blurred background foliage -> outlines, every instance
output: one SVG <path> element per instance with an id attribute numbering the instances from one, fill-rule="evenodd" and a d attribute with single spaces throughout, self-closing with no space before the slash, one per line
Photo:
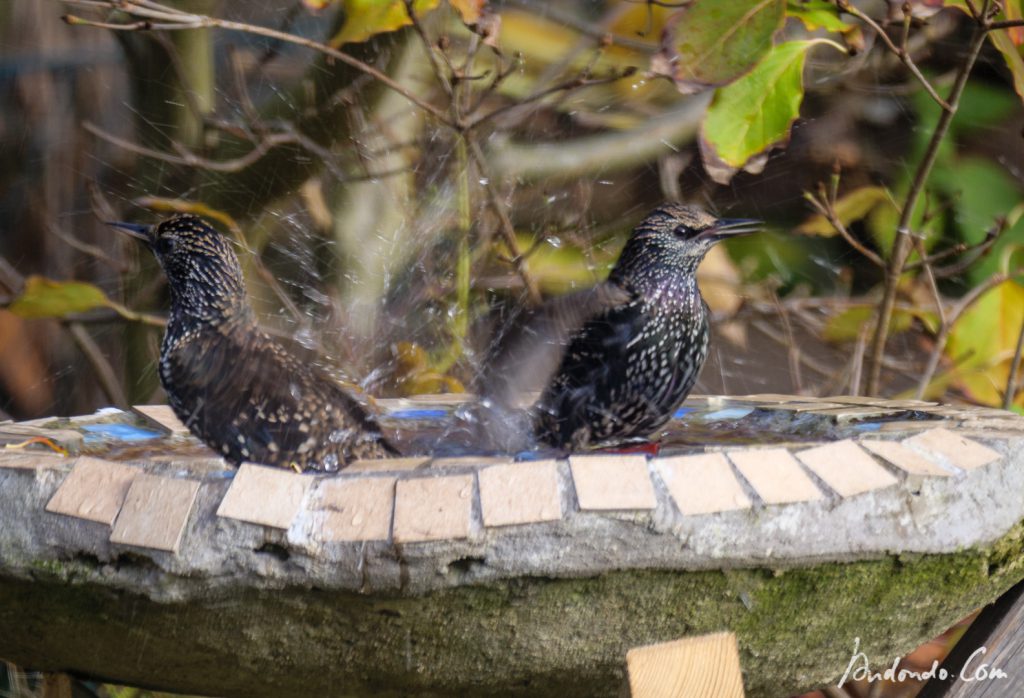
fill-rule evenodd
<path id="1" fill-rule="evenodd" d="M 1024 231 L 1021 87 L 1024 79 L 1020 27 L 988 31 L 947 131 L 939 118 L 973 47 L 979 4 L 925 0 L 909 3 L 808 1 L 655 3 L 630 0 L 576 0 L 569 2 L 438 0 L 176 0 L 155 18 L 86 3 L 16 0 L 1 7 L 0 227 L 0 408 L 16 418 L 90 411 L 102 405 L 161 400 L 154 369 L 167 291 L 148 253 L 110 234 L 102 219 L 153 221 L 173 211 L 200 212 L 236 239 L 257 308 L 269 330 L 340 365 L 378 395 L 461 390 L 471 384 L 492 330 L 510 308 L 592 284 L 606 274 L 633 223 L 663 199 L 695 201 L 726 215 L 763 218 L 767 231 L 712 252 L 701 271 L 703 287 L 718 320 L 713 354 L 698 388 L 703 392 L 877 393 L 1004 404 L 1024 313 L 1016 277 Z M 924 186 L 907 221 L 914 242 L 893 270 L 901 213 L 924 168 Z M 877 381 L 870 375 L 873 341 L 888 294 L 893 305 Z M 172 25 L 168 31 L 120 31 L 84 26 L 92 22 L 126 25 L 146 19 Z M 983 3 L 996 22 L 1020 17 L 1019 0 Z M 244 23 L 243 31 L 196 25 L 197 15 Z M 936 139 L 935 164 L 921 167 Z"/>

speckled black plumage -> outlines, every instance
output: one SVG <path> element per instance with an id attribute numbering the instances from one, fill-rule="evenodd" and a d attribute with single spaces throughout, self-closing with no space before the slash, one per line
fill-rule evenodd
<path id="1" fill-rule="evenodd" d="M 718 219 L 698 207 L 672 204 L 657 208 L 635 228 L 607 281 L 589 294 L 591 309 L 569 338 L 556 371 L 533 409 L 537 440 L 553 446 L 576 449 L 616 443 L 646 437 L 668 421 L 694 385 L 708 352 L 710 315 L 696 282 L 696 269 L 710 247 L 724 237 L 757 229 L 755 221 Z"/>
<path id="2" fill-rule="evenodd" d="M 344 386 L 322 369 L 299 358 L 260 329 L 247 300 L 241 267 L 227 240 L 197 216 L 179 214 L 154 226 L 112 224 L 143 240 L 152 249 L 167 276 L 171 295 L 171 307 L 159 362 L 159 374 L 173 411 L 196 435 L 235 466 L 244 461 L 316 471 L 335 471 L 357 458 L 378 457 L 394 453 L 354 386 Z"/>

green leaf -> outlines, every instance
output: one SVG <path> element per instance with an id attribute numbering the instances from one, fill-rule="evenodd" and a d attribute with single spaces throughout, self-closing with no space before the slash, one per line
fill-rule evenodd
<path id="1" fill-rule="evenodd" d="M 829 319 L 822 331 L 822 338 L 827 341 L 834 342 L 854 341 L 860 337 L 865 325 L 869 323 L 873 325 L 877 308 L 872 305 L 850 307 Z M 890 332 L 894 334 L 908 330 L 911 326 L 915 318 L 920 319 L 925 326 L 931 328 L 938 324 L 934 313 L 896 308 L 894 312 Z"/>
<path id="2" fill-rule="evenodd" d="M 698 92 L 708 87 L 728 84 L 747 72 L 771 50 L 775 33 L 780 29 L 784 20 L 785 0 L 694 0 L 673 17 L 663 34 L 661 51 L 651 60 L 652 72 L 671 77 L 680 91 L 684 93 Z"/>
<path id="3" fill-rule="evenodd" d="M 808 31 L 814 31 L 821 29 L 835 33 L 845 33 L 856 28 L 856 26 L 845 21 L 840 16 L 839 11 L 835 3 L 828 0 L 788 0 L 786 7 L 786 15 L 800 20 Z"/>
<path id="4" fill-rule="evenodd" d="M 700 144 L 705 167 L 715 181 L 726 184 L 736 171 L 749 165 L 752 159 L 788 139 L 790 127 L 798 116 L 804 92 L 802 77 L 807 52 L 813 45 L 826 41 L 818 40 L 788 42 L 775 46 L 752 71 L 740 79 L 717 91 L 701 127 Z"/>
<path id="5" fill-rule="evenodd" d="M 102 307 L 113 307 L 113 303 L 108 299 L 102 290 L 91 284 L 71 281 L 67 282 L 54 281 L 40 276 L 33 275 L 27 278 L 22 293 L 10 303 L 7 309 L 13 313 L 26 318 L 57 318 Z"/>
<path id="6" fill-rule="evenodd" d="M 840 221 L 847 226 L 866 217 L 873 209 L 881 204 L 887 204 L 893 207 L 890 196 L 885 188 L 876 186 L 865 186 L 852 191 L 839 198 L 835 204 L 835 212 Z M 816 214 L 796 228 L 796 232 L 808 235 L 817 235 L 825 237 L 831 237 L 838 234 L 825 216 L 820 214 Z"/>

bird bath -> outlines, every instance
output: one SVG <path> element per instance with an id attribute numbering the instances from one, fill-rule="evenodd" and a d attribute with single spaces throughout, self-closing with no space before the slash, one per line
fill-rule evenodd
<path id="1" fill-rule="evenodd" d="M 749 696 L 780 696 L 833 681 L 847 668 L 856 638 L 871 662 L 885 665 L 1005 591 L 1024 575 L 1024 418 L 998 410 L 838 396 L 824 399 L 760 394 L 742 397 L 690 397 L 656 449 L 580 455 L 532 452 L 513 457 L 469 452 L 454 435 L 430 457 L 357 462 L 336 476 L 304 475 L 246 465 L 237 472 L 163 416 L 110 411 L 88 417 L 0 426 L 0 438 L 9 443 L 42 434 L 72 449 L 70 458 L 39 451 L 0 451 L 0 655 L 31 668 L 66 671 L 171 690 L 227 696 L 328 695 L 617 695 L 629 647 L 723 629 L 736 632 Z M 405 432 L 404 447 L 444 434 L 459 397 L 381 401 L 384 427 Z"/>

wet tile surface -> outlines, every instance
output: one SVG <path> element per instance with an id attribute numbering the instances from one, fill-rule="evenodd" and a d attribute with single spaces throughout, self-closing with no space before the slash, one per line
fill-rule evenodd
<path id="1" fill-rule="evenodd" d="M 726 452 L 729 458 L 766 504 L 779 504 L 820 499 L 824 496 L 794 457 L 785 449 L 778 448 Z"/>
<path id="2" fill-rule="evenodd" d="M 242 463 L 217 511 L 217 515 L 286 530 L 298 512 L 307 491 L 313 481 L 312 477 L 281 469 L 258 466 Z"/>
<path id="3" fill-rule="evenodd" d="M 645 457 L 640 455 L 608 456 L 574 456 L 569 457 L 570 467 L 580 509 L 584 511 L 643 510 L 654 509 L 658 503 L 650 478 Z"/>
<path id="4" fill-rule="evenodd" d="M 848 497 L 897 484 L 898 480 L 869 454 L 852 441 L 845 440 L 797 452 L 796 457 L 806 465 L 820 478 L 841 496 Z"/>
<path id="5" fill-rule="evenodd" d="M 481 469 L 478 473 L 483 521 L 485 526 L 491 527 L 559 520 L 562 516 L 556 460 L 516 463 L 492 466 Z"/>
<path id="6" fill-rule="evenodd" d="M 936 428 L 931 430 L 917 434 L 903 441 L 904 445 L 920 452 L 939 456 L 952 465 L 965 470 L 971 470 L 999 460 L 1001 456 L 995 451 L 977 442 L 962 436 L 944 428 Z"/>
<path id="7" fill-rule="evenodd" d="M 315 507 L 326 512 L 321 537 L 326 542 L 387 540 L 390 534 L 395 497 L 395 477 L 361 477 L 325 480 L 321 482 L 315 498 Z"/>
<path id="8" fill-rule="evenodd" d="M 722 453 L 710 453 L 690 456 L 681 456 L 656 459 L 654 465 L 681 513 L 685 515 L 696 515 L 747 508 L 752 504 Z"/>
<path id="9" fill-rule="evenodd" d="M 113 524 L 123 504 L 131 482 L 144 472 L 141 468 L 84 456 L 77 459 L 74 466 L 46 506 L 46 511 L 63 514 L 109 525 Z"/>
<path id="10" fill-rule="evenodd" d="M 169 478 L 141 473 L 132 483 L 120 513 L 113 527 L 110 539 L 113 543 L 177 552 L 201 483 L 191 480 Z"/>
<path id="11" fill-rule="evenodd" d="M 456 475 L 452 476 L 414 478 L 399 480 L 396 486 L 396 496 L 393 535 L 395 542 L 418 542 L 449 539 L 461 539 L 469 537 L 474 490 L 474 475 Z"/>

